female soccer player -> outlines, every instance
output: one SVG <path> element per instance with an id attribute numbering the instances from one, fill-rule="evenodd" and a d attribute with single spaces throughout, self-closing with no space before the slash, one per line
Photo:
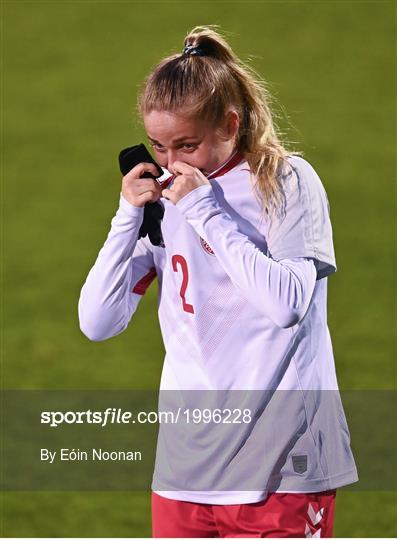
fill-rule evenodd
<path id="1" fill-rule="evenodd" d="M 350 444 L 349 433 L 340 400 L 326 315 L 327 277 L 336 270 L 328 203 L 322 183 L 309 163 L 284 147 L 276 133 L 265 85 L 237 58 L 226 41 L 212 27 L 197 27 L 186 37 L 182 53 L 163 59 L 146 79 L 139 100 L 140 112 L 158 163 L 170 173 L 164 183 L 141 177 L 145 171 L 157 175 L 154 165 L 142 162 L 123 177 L 119 206 L 106 241 L 82 289 L 79 305 L 80 326 L 85 335 L 96 342 L 117 335 L 126 328 L 148 286 L 157 277 L 159 290 L 158 313 L 166 352 L 161 379 L 160 407 L 180 412 L 179 422 L 160 425 L 152 497 L 152 524 L 154 537 L 332 537 L 336 488 L 358 481 Z M 164 245 L 152 246 L 148 238 L 138 238 L 145 203 L 160 201 L 165 211 L 161 226 Z"/>

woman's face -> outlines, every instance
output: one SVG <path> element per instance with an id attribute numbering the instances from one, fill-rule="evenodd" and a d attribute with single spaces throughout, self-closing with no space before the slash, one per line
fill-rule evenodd
<path id="1" fill-rule="evenodd" d="M 238 131 L 238 114 L 234 111 L 229 111 L 224 125 L 218 130 L 199 120 L 180 116 L 164 111 L 152 111 L 143 118 L 148 138 L 155 152 L 155 158 L 159 165 L 173 173 L 173 162 L 181 161 L 199 169 L 206 175 L 215 170 L 230 157 L 234 150 L 235 136 Z"/>

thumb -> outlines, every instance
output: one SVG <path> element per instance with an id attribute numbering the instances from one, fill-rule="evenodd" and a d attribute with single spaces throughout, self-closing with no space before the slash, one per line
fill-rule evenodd
<path id="1" fill-rule="evenodd" d="M 169 200 L 174 203 L 174 197 L 175 195 L 173 191 L 167 188 L 165 188 L 162 192 L 162 197 L 163 197 L 168 200 Z"/>

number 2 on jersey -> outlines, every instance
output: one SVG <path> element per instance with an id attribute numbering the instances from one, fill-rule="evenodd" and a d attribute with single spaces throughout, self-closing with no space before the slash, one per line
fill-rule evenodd
<path id="1" fill-rule="evenodd" d="M 180 294 L 182 301 L 183 310 L 189 313 L 194 313 L 194 309 L 192 305 L 186 302 L 185 295 L 188 284 L 189 276 L 187 262 L 185 258 L 181 255 L 177 254 L 172 256 L 172 265 L 174 272 L 178 272 L 178 263 L 182 271 L 182 282 L 180 290 Z"/>

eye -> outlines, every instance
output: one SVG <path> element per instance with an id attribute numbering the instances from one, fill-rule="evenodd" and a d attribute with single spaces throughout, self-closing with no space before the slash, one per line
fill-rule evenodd
<path id="1" fill-rule="evenodd" d="M 150 143 L 153 148 L 157 151 L 159 152 L 163 152 L 164 151 L 164 147 L 161 145 L 157 143 L 152 142 Z"/>
<path id="2" fill-rule="evenodd" d="M 193 151 L 197 148 L 197 144 L 189 143 L 185 143 L 182 145 L 182 149 L 188 151 Z"/>

